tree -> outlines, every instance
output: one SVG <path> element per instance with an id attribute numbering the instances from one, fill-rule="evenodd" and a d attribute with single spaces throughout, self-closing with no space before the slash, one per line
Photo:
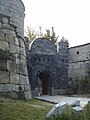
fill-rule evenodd
<path id="1" fill-rule="evenodd" d="M 59 36 L 56 37 L 56 34 L 54 30 L 54 26 L 53 28 L 52 26 L 51 31 L 48 29 L 46 29 L 46 34 L 44 34 L 44 37 L 48 38 L 54 45 L 57 41 Z"/>
<path id="2" fill-rule="evenodd" d="M 48 29 L 45 30 L 45 34 L 43 31 L 42 33 L 42 28 L 43 27 L 39 26 L 39 31 L 35 31 L 35 29 L 34 29 L 30 26 L 31 27 L 27 27 L 26 33 L 28 38 L 29 38 L 29 45 L 35 38 L 39 37 L 43 37 L 49 39 L 54 45 L 57 41 L 59 36 L 56 37 L 56 34 L 54 30 L 54 27 L 51 28 L 51 31 Z"/>
<path id="3" fill-rule="evenodd" d="M 29 40 L 29 45 L 38 35 L 38 34 L 35 30 L 35 28 L 34 30 L 31 26 L 26 28 L 28 29 L 25 31 L 27 36 Z"/>

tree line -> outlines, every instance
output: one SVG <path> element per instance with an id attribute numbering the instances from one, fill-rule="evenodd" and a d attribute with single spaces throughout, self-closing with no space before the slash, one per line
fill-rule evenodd
<path id="1" fill-rule="evenodd" d="M 51 31 L 50 29 L 46 29 L 44 33 L 42 30 L 42 28 L 43 27 L 39 26 L 39 30 L 37 32 L 34 28 L 30 26 L 28 27 L 27 28 L 25 32 L 28 38 L 29 42 L 29 44 L 35 39 L 39 37 L 43 38 L 47 38 L 48 39 L 54 44 L 56 43 L 59 37 L 58 35 L 57 37 L 55 30 L 54 32 L 54 27 L 51 27 Z"/>

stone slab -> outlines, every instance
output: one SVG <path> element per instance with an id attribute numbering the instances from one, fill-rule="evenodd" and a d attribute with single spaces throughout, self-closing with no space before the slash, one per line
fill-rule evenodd
<path id="1" fill-rule="evenodd" d="M 53 106 L 46 116 L 48 118 L 54 115 L 54 116 L 58 114 L 60 114 L 64 111 L 62 110 L 65 110 L 66 103 L 64 101 L 62 102 L 57 104 Z"/>
<path id="2" fill-rule="evenodd" d="M 88 102 L 89 100 L 90 102 L 90 98 L 86 98 L 76 97 L 70 97 L 58 95 L 54 96 L 50 96 L 46 95 L 46 96 L 35 97 L 35 98 L 46 101 L 53 103 L 58 103 L 63 101 L 67 103 L 68 105 L 72 105 L 72 103 L 78 99 L 80 99 L 81 100 L 80 105 L 83 106 L 87 104 Z"/>
<path id="3" fill-rule="evenodd" d="M 76 107 L 74 107 L 72 108 L 74 112 L 79 112 L 83 111 L 83 108 L 78 106 Z"/>

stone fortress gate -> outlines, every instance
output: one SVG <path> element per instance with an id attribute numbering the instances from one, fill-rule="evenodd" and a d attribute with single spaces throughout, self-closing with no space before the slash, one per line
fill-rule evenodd
<path id="1" fill-rule="evenodd" d="M 15 98 L 21 98 L 30 99 L 31 97 L 31 93 L 30 86 L 28 78 L 28 75 L 26 61 L 25 45 L 24 36 L 24 19 L 25 15 L 24 13 L 25 9 L 23 4 L 21 0 L 0 0 L 0 93 L 6 93 L 11 96 Z"/>
<path id="2" fill-rule="evenodd" d="M 56 46 L 49 40 L 45 38 L 37 38 L 30 44 L 30 48 L 31 49 L 27 50 L 27 62 L 28 68 L 29 78 L 31 85 L 32 92 L 32 96 L 47 95 L 65 94 L 67 89 L 68 83 L 68 67 L 69 63 L 68 46 L 68 42 L 65 40 L 61 40 Z"/>

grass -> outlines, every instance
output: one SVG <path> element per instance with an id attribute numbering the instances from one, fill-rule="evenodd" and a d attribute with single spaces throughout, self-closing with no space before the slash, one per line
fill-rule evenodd
<path id="1" fill-rule="evenodd" d="M 0 120 L 45 120 L 45 117 L 48 112 L 51 108 L 52 105 L 46 102 L 44 102 L 37 100 L 33 99 L 30 101 L 24 101 L 14 100 L 4 97 L 0 97 Z"/>
<path id="2" fill-rule="evenodd" d="M 72 112 L 72 107 L 71 106 L 67 106 L 64 112 L 61 114 L 57 116 L 55 116 L 51 118 L 47 119 L 50 120 L 90 120 L 90 105 L 88 104 L 85 108 L 83 112 L 78 113 Z"/>
<path id="3" fill-rule="evenodd" d="M 51 108 L 52 108 L 53 104 L 51 104 L 47 102 L 41 101 L 34 99 L 27 101 L 21 100 L 23 101 L 17 100 L 12 100 L 12 99 L 0 96 L 0 120 L 90 120 L 90 104 L 87 105 L 82 113 L 78 114 L 76 114 L 72 112 L 72 108 L 71 106 L 67 106 L 65 110 L 61 115 L 55 116 L 56 117 L 46 119 L 46 115 Z"/>

